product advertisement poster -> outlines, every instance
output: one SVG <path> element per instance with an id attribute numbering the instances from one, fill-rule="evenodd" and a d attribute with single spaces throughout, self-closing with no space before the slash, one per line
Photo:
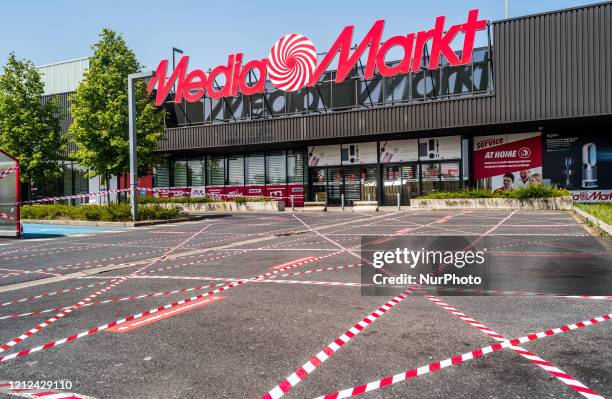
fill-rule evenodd
<path id="1" fill-rule="evenodd" d="M 375 164 L 377 161 L 377 142 L 367 142 L 365 143 L 359 143 L 343 144 L 341 148 L 341 160 L 343 165 L 360 164 Z"/>
<path id="2" fill-rule="evenodd" d="M 444 160 L 453 159 L 461 159 L 461 136 L 445 136 L 447 137 L 424 138 L 420 138 L 418 150 L 419 154 L 419 160 L 424 161 Z"/>
<path id="3" fill-rule="evenodd" d="M 575 200 L 592 202 L 601 201 L 610 201 L 610 191 L 612 187 L 612 174 L 604 172 L 612 170 L 612 139 L 600 132 L 587 133 L 583 132 L 561 133 L 552 132 L 545 135 L 544 144 L 544 175 L 546 179 L 550 179 L 551 183 L 568 189 L 573 193 Z"/>
<path id="4" fill-rule="evenodd" d="M 381 141 L 380 148 L 380 163 L 405 162 L 411 162 L 418 161 L 418 139 L 408 139 L 405 140 Z"/>
<path id="5" fill-rule="evenodd" d="M 325 146 L 314 146 L 308 147 L 308 166 L 311 167 L 323 166 L 340 165 L 341 163 L 340 151 L 341 149 L 340 145 L 327 145 Z"/>
<path id="6" fill-rule="evenodd" d="M 505 192 L 532 184 L 543 184 L 542 169 L 542 138 L 540 132 L 516 134 L 483 136 L 474 138 L 473 147 L 474 177 L 477 181 L 478 187 L 496 191 Z"/>

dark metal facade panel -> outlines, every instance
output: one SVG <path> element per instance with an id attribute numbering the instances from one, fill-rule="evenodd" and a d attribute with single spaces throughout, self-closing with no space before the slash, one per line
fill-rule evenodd
<path id="1" fill-rule="evenodd" d="M 70 92 L 62 93 L 44 96 L 41 101 L 46 102 L 51 98 L 55 98 L 57 100 L 60 110 L 62 113 L 62 117 L 60 122 L 62 134 L 66 135 L 68 132 L 68 130 L 73 121 L 70 111 L 70 104 L 69 97 L 74 93 Z M 76 145 L 69 141 L 67 147 L 66 151 L 64 155 L 68 158 L 69 154 L 77 149 Z"/>
<path id="2" fill-rule="evenodd" d="M 325 139 L 352 140 L 388 133 L 406 133 L 467 127 L 481 125 L 498 125 L 523 122 L 612 115 L 612 2 L 494 22 L 493 27 L 493 71 L 495 94 L 442 101 L 275 119 L 175 128 L 166 130 L 166 138 L 158 147 L 163 151 L 240 146 L 268 143 L 294 142 Z"/>

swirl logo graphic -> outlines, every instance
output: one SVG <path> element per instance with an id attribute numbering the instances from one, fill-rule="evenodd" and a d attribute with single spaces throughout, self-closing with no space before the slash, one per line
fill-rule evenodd
<path id="1" fill-rule="evenodd" d="M 312 76 L 316 67 L 317 57 L 316 50 L 312 42 L 306 37 L 300 34 L 293 33 L 281 37 L 273 46 L 270 51 L 268 58 L 268 76 L 270 80 L 278 89 L 290 92 L 303 88 L 308 83 Z"/>

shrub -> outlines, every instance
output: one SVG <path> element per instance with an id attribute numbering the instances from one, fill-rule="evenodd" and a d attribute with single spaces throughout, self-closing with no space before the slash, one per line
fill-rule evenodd
<path id="1" fill-rule="evenodd" d="M 30 205 L 22 206 L 21 211 L 21 218 L 26 219 L 55 220 L 59 219 L 97 221 L 132 221 L 130 204 L 120 203 L 122 204 L 98 205 L 76 205 L 78 206 L 49 204 L 50 205 Z M 160 220 L 171 219 L 179 217 L 181 213 L 177 207 L 165 208 L 158 205 L 147 205 L 138 207 L 138 220 Z"/>
<path id="2" fill-rule="evenodd" d="M 543 185 L 531 185 L 529 186 L 522 187 L 509 192 L 499 192 L 495 193 L 484 189 L 470 189 L 454 192 L 437 192 L 431 193 L 418 197 L 420 199 L 443 199 L 466 198 L 515 198 L 519 199 L 532 198 L 546 198 L 566 196 L 572 195 L 569 191 L 551 186 Z"/>

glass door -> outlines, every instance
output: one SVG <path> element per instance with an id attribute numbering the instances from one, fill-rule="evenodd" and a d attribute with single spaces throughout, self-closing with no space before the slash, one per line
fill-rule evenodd
<path id="1" fill-rule="evenodd" d="M 341 201 L 341 196 L 343 189 L 343 182 L 342 167 L 329 167 L 327 170 L 327 178 L 328 184 L 327 199 L 327 203 L 331 205 L 339 205 Z"/>
<path id="2" fill-rule="evenodd" d="M 384 202 L 385 205 L 397 205 L 397 196 L 402 193 L 402 188 L 400 171 L 402 167 L 398 165 L 391 166 L 385 166 L 383 170 Z"/>
<path id="3" fill-rule="evenodd" d="M 361 168 L 361 201 L 377 201 L 377 170 L 376 166 L 366 166 Z"/>
<path id="4" fill-rule="evenodd" d="M 411 164 L 409 165 L 403 165 L 401 168 L 402 194 L 401 199 L 401 205 L 409 205 L 410 199 L 415 198 L 419 195 L 419 186 L 420 170 L 418 164 Z"/>
<path id="5" fill-rule="evenodd" d="M 318 168 L 316 169 L 311 169 L 310 178 L 311 192 L 311 200 L 316 201 L 327 201 L 327 168 Z"/>
<path id="6" fill-rule="evenodd" d="M 351 205 L 355 201 L 359 201 L 360 199 L 361 187 L 360 189 L 361 181 L 361 172 L 359 166 L 344 166 L 344 183 L 345 205 Z"/>

